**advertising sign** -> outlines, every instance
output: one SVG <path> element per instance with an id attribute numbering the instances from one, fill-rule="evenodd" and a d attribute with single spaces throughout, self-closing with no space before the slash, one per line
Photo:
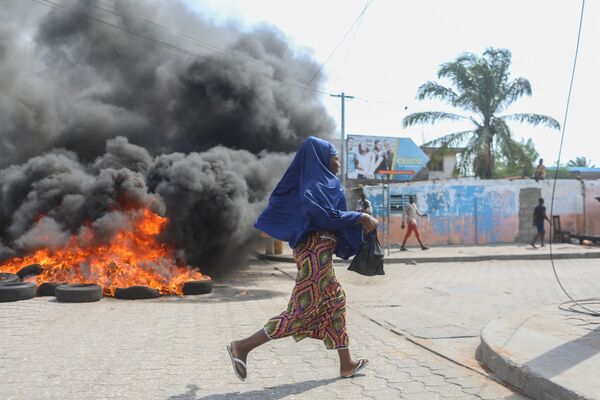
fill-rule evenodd
<path id="1" fill-rule="evenodd" d="M 406 181 L 411 180 L 421 169 L 425 167 L 430 158 L 409 138 L 402 138 L 359 135 L 347 135 L 347 142 L 346 167 L 347 179 L 364 179 Z"/>

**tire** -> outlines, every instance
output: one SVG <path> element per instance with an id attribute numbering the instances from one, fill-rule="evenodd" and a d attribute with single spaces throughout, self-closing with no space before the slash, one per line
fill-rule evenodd
<path id="1" fill-rule="evenodd" d="M 12 302 L 22 300 L 30 299 L 35 297 L 36 289 L 36 284 L 29 282 L 17 282 L 15 283 L 9 283 L 0 285 L 0 302 Z"/>
<path id="2" fill-rule="evenodd" d="M 183 289 L 183 295 L 197 295 L 208 294 L 212 292 L 213 287 L 213 283 L 211 279 L 207 279 L 205 280 L 193 281 L 189 281 L 184 284 Z"/>
<path id="3" fill-rule="evenodd" d="M 159 290 L 146 286 L 132 286 L 125 288 L 116 288 L 114 293 L 114 297 L 120 299 L 134 300 L 141 299 L 149 299 L 156 298 L 160 296 Z"/>
<path id="4" fill-rule="evenodd" d="M 0 285 L 1 285 L 20 282 L 20 278 L 16 274 L 8 273 L 4 273 L 0 272 Z"/>
<path id="5" fill-rule="evenodd" d="M 36 296 L 40 297 L 45 296 L 55 296 L 55 292 L 57 287 L 66 283 L 62 282 L 45 282 L 38 286 Z"/>
<path id="6" fill-rule="evenodd" d="M 55 292 L 56 300 L 60 302 L 76 303 L 89 302 L 94 302 L 99 301 L 102 297 L 102 288 L 96 284 L 63 284 L 56 287 Z"/>
<path id="7" fill-rule="evenodd" d="M 44 270 L 42 266 L 38 264 L 32 264 L 22 268 L 22 269 L 17 272 L 17 274 L 21 280 L 24 280 L 26 277 L 31 276 L 36 276 L 41 274 Z"/>

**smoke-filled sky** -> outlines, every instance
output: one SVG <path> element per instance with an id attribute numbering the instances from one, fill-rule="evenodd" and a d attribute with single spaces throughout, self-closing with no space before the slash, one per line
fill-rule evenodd
<path id="1" fill-rule="evenodd" d="M 462 130 L 460 125 L 420 126 L 403 129 L 400 122 L 408 112 L 443 109 L 438 102 L 419 102 L 415 100 L 417 88 L 426 81 L 435 79 L 440 64 L 454 59 L 462 52 L 480 53 L 487 47 L 509 48 L 513 55 L 512 75 L 528 77 L 532 85 L 534 96 L 517 101 L 509 111 L 548 114 L 562 123 L 576 42 L 581 0 L 515 0 L 493 1 L 469 0 L 425 0 L 415 1 L 373 0 L 357 30 L 351 32 L 326 64 L 324 71 L 327 78 L 321 88 L 326 92 L 338 93 L 343 91 L 354 96 L 396 104 L 396 107 L 356 99 L 347 102 L 346 132 L 411 137 L 418 144 L 450 132 Z M 277 26 L 298 45 L 310 48 L 319 62 L 324 62 L 369 0 L 290 1 L 270 0 L 185 0 L 199 12 L 214 21 L 235 23 L 244 29 L 266 23 Z M 600 168 L 600 132 L 596 119 L 596 97 L 600 90 L 600 54 L 597 50 L 597 39 L 600 35 L 600 2 L 587 0 L 577 71 L 563 153 L 563 161 L 582 156 L 590 157 Z M 515 139 L 532 138 L 539 152 L 548 164 L 557 159 L 560 135 L 557 131 L 513 124 Z M 340 100 L 325 95 L 321 98 L 339 125 Z"/>
<path id="2" fill-rule="evenodd" d="M 162 239 L 175 245 L 192 265 L 202 265 L 236 253 L 258 235 L 252 225 L 290 160 L 290 155 L 307 135 L 328 136 L 336 127 L 315 93 L 284 82 L 290 74 L 306 81 L 318 66 L 310 53 L 290 46 L 283 33 L 268 27 L 241 31 L 232 25 L 213 24 L 174 0 L 73 0 L 41 1 L 5 0 L 0 11 L 0 259 L 25 254 L 41 247 L 60 247 L 83 230 L 94 229 L 100 241 L 111 241 L 116 230 L 126 225 L 136 210 L 147 207 L 172 220 Z M 178 50 L 164 44 L 164 27 L 173 25 L 190 36 L 219 47 L 219 51 L 197 51 L 192 44 Z"/>

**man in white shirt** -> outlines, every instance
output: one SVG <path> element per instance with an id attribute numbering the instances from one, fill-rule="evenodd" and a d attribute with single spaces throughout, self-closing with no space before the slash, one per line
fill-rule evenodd
<path id="1" fill-rule="evenodd" d="M 427 250 L 429 247 L 424 246 L 422 242 L 420 237 L 420 233 L 417 226 L 417 216 L 427 216 L 427 214 L 420 213 L 414 201 L 414 196 L 409 196 L 409 204 L 404 207 L 403 214 L 403 220 L 401 228 L 404 229 L 405 227 L 405 223 L 408 223 L 408 228 L 406 233 L 401 247 L 401 251 L 405 251 L 407 250 L 405 246 L 408 238 L 409 238 L 413 231 L 420 245 L 422 250 Z"/>
<path id="2" fill-rule="evenodd" d="M 369 214 L 370 215 L 372 215 L 371 203 L 366 197 L 365 192 L 361 193 L 361 198 L 357 203 L 356 211 Z"/>

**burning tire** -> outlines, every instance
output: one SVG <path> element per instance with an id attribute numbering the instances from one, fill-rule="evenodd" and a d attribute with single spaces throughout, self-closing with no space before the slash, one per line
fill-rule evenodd
<path id="1" fill-rule="evenodd" d="M 193 281 L 189 281 L 184 284 L 183 289 L 183 295 L 197 295 L 208 294 L 212 292 L 213 287 L 213 283 L 211 279 L 207 279 L 205 280 Z"/>
<path id="2" fill-rule="evenodd" d="M 0 285 L 0 302 L 12 302 L 22 300 L 30 299 L 35 297 L 36 291 L 36 285 L 32 283 L 28 282 L 14 282 Z"/>
<path id="3" fill-rule="evenodd" d="M 55 292 L 56 300 L 60 302 L 80 303 L 83 302 L 94 302 L 99 301 L 102 297 L 102 288 L 96 284 L 63 284 L 56 287 Z"/>
<path id="4" fill-rule="evenodd" d="M 16 274 L 6 273 L 0 273 L 0 285 L 1 285 L 20 282 L 20 278 Z"/>
<path id="5" fill-rule="evenodd" d="M 38 264 L 32 264 L 25 267 L 24 267 L 17 272 L 18 277 L 22 280 L 29 276 L 36 276 L 41 274 L 44 270 L 42 266 Z"/>
<path id="6" fill-rule="evenodd" d="M 156 298 L 160 296 L 159 290 L 146 286 L 132 286 L 125 288 L 116 288 L 114 293 L 114 297 L 120 299 L 136 300 L 139 299 L 149 299 Z"/>
<path id="7" fill-rule="evenodd" d="M 55 296 L 55 292 L 57 287 L 64 284 L 65 283 L 57 282 L 45 282 L 38 286 L 36 296 L 40 297 L 45 296 Z"/>

